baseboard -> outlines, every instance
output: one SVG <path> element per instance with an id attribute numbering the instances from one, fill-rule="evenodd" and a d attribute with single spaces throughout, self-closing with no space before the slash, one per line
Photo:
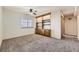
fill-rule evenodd
<path id="1" fill-rule="evenodd" d="M 21 35 L 23 36 L 18 36 L 10 38 L 4 39 L 2 40 L 5 40 L 17 38 L 25 36 L 28 36 L 26 35 Z M 31 35 L 33 34 L 29 34 L 27 35 Z"/>
<path id="2" fill-rule="evenodd" d="M 70 38 L 77 38 L 77 35 L 74 35 L 64 34 L 63 37 Z"/>
<path id="3" fill-rule="evenodd" d="M 2 41 L 1 39 L 0 42 L 0 46 L 1 48 Z"/>

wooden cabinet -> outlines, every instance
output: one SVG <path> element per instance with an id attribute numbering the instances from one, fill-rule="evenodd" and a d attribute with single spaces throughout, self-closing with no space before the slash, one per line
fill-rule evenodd
<path id="1" fill-rule="evenodd" d="M 34 31 L 36 31 L 36 34 L 44 35 L 44 30 L 39 28 L 38 28 Z"/>
<path id="2" fill-rule="evenodd" d="M 44 36 L 46 36 L 50 37 L 51 35 L 51 30 L 45 29 L 44 32 Z"/>

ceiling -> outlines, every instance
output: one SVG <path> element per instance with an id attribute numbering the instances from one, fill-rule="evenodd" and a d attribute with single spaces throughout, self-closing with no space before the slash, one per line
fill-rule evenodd
<path id="1" fill-rule="evenodd" d="M 78 11 L 79 13 L 78 9 L 79 11 L 79 7 L 71 6 L 5 6 L 4 8 L 10 9 L 18 12 L 25 13 L 33 15 L 33 14 L 30 13 L 29 10 L 31 8 L 36 10 L 37 11 L 37 15 L 35 16 L 38 16 L 42 14 L 44 14 L 50 12 L 55 9 L 60 9 L 64 15 L 76 14 Z"/>

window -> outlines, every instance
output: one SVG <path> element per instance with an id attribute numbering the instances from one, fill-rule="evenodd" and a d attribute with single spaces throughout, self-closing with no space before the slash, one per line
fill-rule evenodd
<path id="1" fill-rule="evenodd" d="M 30 18 L 26 16 L 24 16 L 21 20 L 21 27 L 24 28 L 32 28 L 32 24 L 33 26 L 32 22 L 32 18 Z"/>
<path id="2" fill-rule="evenodd" d="M 32 20 L 27 20 L 27 27 L 32 27 Z"/>

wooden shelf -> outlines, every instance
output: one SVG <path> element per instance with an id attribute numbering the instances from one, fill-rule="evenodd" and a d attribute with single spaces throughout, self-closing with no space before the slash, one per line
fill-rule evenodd
<path id="1" fill-rule="evenodd" d="M 37 22 L 37 24 L 41 23 L 43 22 Z"/>
<path id="2" fill-rule="evenodd" d="M 48 23 L 50 24 L 50 22 L 51 24 L 50 19 L 46 19 L 48 20 L 43 20 L 43 24 Z"/>
<path id="3" fill-rule="evenodd" d="M 52 24 L 43 24 L 43 26 L 50 25 Z"/>
<path id="4" fill-rule="evenodd" d="M 41 27 L 43 26 L 39 26 L 37 27 Z"/>

